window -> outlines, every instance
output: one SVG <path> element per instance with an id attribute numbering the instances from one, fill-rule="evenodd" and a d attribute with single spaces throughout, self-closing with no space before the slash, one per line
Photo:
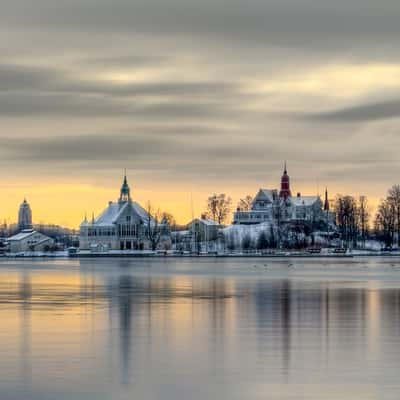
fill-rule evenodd
<path id="1" fill-rule="evenodd" d="M 126 217 L 126 221 L 129 222 L 131 221 L 131 216 L 129 215 L 127 216 Z"/>

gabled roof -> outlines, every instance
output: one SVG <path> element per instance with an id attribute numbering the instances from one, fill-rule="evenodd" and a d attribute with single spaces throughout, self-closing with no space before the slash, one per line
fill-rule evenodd
<path id="1" fill-rule="evenodd" d="M 216 221 L 209 219 L 200 219 L 201 222 L 207 225 L 211 226 L 216 225 L 214 226 L 219 225 Z"/>
<path id="2" fill-rule="evenodd" d="M 319 196 L 294 196 L 296 197 L 291 197 L 290 200 L 294 206 L 310 206 L 314 204 L 318 201 L 320 201 L 320 200 Z"/>
<path id="3" fill-rule="evenodd" d="M 119 217 L 129 205 L 131 206 L 136 213 L 142 220 L 145 225 L 148 221 L 148 213 L 136 202 L 128 202 L 121 204 L 112 202 L 95 220 L 95 225 L 102 226 L 110 226 L 116 223 Z"/>
<path id="4" fill-rule="evenodd" d="M 218 226 L 221 225 L 216 222 L 216 221 L 206 218 L 196 218 L 190 222 L 189 223 L 188 225 L 190 225 L 197 221 L 209 226 Z"/>
<path id="5" fill-rule="evenodd" d="M 128 203 L 121 204 L 117 203 L 109 203 L 109 205 L 94 221 L 96 225 L 113 225 L 113 224 L 117 218 L 125 208 L 126 207 Z"/>
<path id="6" fill-rule="evenodd" d="M 273 189 L 265 189 L 261 188 L 258 192 L 253 201 L 253 202 L 259 200 L 268 200 L 269 202 L 273 202 L 274 196 L 274 192 L 277 196 L 277 191 Z"/>
<path id="7" fill-rule="evenodd" d="M 38 232 L 34 230 L 24 230 L 12 236 L 7 239 L 9 241 L 17 241 L 22 240 L 34 234 L 37 234 Z"/>

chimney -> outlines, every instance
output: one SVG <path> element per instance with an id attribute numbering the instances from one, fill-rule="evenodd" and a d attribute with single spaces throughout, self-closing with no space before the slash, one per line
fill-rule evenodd
<path id="1" fill-rule="evenodd" d="M 301 193 L 299 192 L 297 192 L 297 197 L 300 198 L 301 197 Z"/>

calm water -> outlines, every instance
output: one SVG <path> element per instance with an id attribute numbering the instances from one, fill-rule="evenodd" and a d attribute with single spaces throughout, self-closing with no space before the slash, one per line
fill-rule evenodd
<path id="1" fill-rule="evenodd" d="M 319 399 L 400 399 L 400 259 L 367 259 L 316 259 L 312 260 L 230 259 L 119 260 L 112 259 L 30 261 L 26 260 L 0 261 L 0 399 L 69 399 Z"/>

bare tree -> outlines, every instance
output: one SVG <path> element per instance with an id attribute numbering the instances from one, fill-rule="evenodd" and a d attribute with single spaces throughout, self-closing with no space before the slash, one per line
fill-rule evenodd
<path id="1" fill-rule="evenodd" d="M 246 234 L 242 239 L 242 249 L 245 250 L 250 250 L 252 247 L 252 242 L 251 238 L 249 234 Z"/>
<path id="2" fill-rule="evenodd" d="M 234 236 L 232 232 L 231 231 L 228 235 L 227 242 L 227 249 L 233 251 L 231 250 L 235 250 L 236 246 L 235 245 L 235 240 Z"/>
<path id="3" fill-rule="evenodd" d="M 347 247 L 352 242 L 354 247 L 356 243 L 358 230 L 357 219 L 357 205 L 354 197 L 348 195 L 344 196 L 338 194 L 335 200 L 334 208 L 336 215 L 337 221 L 337 225 L 341 234 L 342 240 L 345 240 Z"/>
<path id="4" fill-rule="evenodd" d="M 168 224 L 172 229 L 173 231 L 176 226 L 177 225 L 175 217 L 170 213 L 168 212 L 162 212 L 161 215 L 161 221 L 163 221 L 163 223 Z"/>
<path id="5" fill-rule="evenodd" d="M 237 207 L 242 211 L 250 211 L 252 207 L 253 198 L 249 195 L 247 195 L 247 196 L 239 200 Z"/>
<path id="6" fill-rule="evenodd" d="M 394 214 L 395 218 L 395 229 L 397 236 L 397 243 L 400 248 L 400 185 L 393 185 L 389 190 L 387 200 L 390 202 L 393 207 Z"/>
<path id="7" fill-rule="evenodd" d="M 375 228 L 377 233 L 381 235 L 384 242 L 387 247 L 391 247 L 393 243 L 395 229 L 396 223 L 396 214 L 394 204 L 388 199 L 384 199 L 386 200 L 382 200 L 378 207 L 375 219 Z"/>
<path id="8" fill-rule="evenodd" d="M 147 203 L 147 230 L 148 238 L 150 242 L 152 250 L 156 250 L 161 238 L 161 230 L 160 223 L 162 215 L 159 209 L 155 210 L 153 206 L 149 200 Z"/>
<path id="9" fill-rule="evenodd" d="M 218 222 L 219 224 L 223 224 L 226 220 L 230 212 L 231 204 L 232 203 L 231 198 L 222 193 L 223 194 L 214 194 L 208 198 L 207 203 L 207 213 L 213 220 Z"/>
<path id="10" fill-rule="evenodd" d="M 277 248 L 277 242 L 275 236 L 273 225 L 271 223 L 270 229 L 269 246 L 272 248 Z"/>
<path id="11" fill-rule="evenodd" d="M 365 241 L 368 234 L 369 226 L 369 219 L 370 215 L 367 197 L 365 196 L 360 196 L 358 202 L 358 213 L 357 211 L 359 230 L 361 237 L 363 248 L 365 247 Z"/>
<path id="12" fill-rule="evenodd" d="M 277 229 L 276 245 L 277 249 L 282 247 L 282 242 L 286 239 L 283 234 L 284 234 L 283 229 L 283 223 L 285 215 L 286 207 L 286 203 L 284 199 L 280 198 L 279 198 L 274 202 L 273 209 L 273 213 L 274 219 L 276 223 Z"/>
<path id="13" fill-rule="evenodd" d="M 258 250 L 262 250 L 267 249 L 269 244 L 267 236 L 265 232 L 266 231 L 261 231 L 257 239 L 257 248 Z"/>

